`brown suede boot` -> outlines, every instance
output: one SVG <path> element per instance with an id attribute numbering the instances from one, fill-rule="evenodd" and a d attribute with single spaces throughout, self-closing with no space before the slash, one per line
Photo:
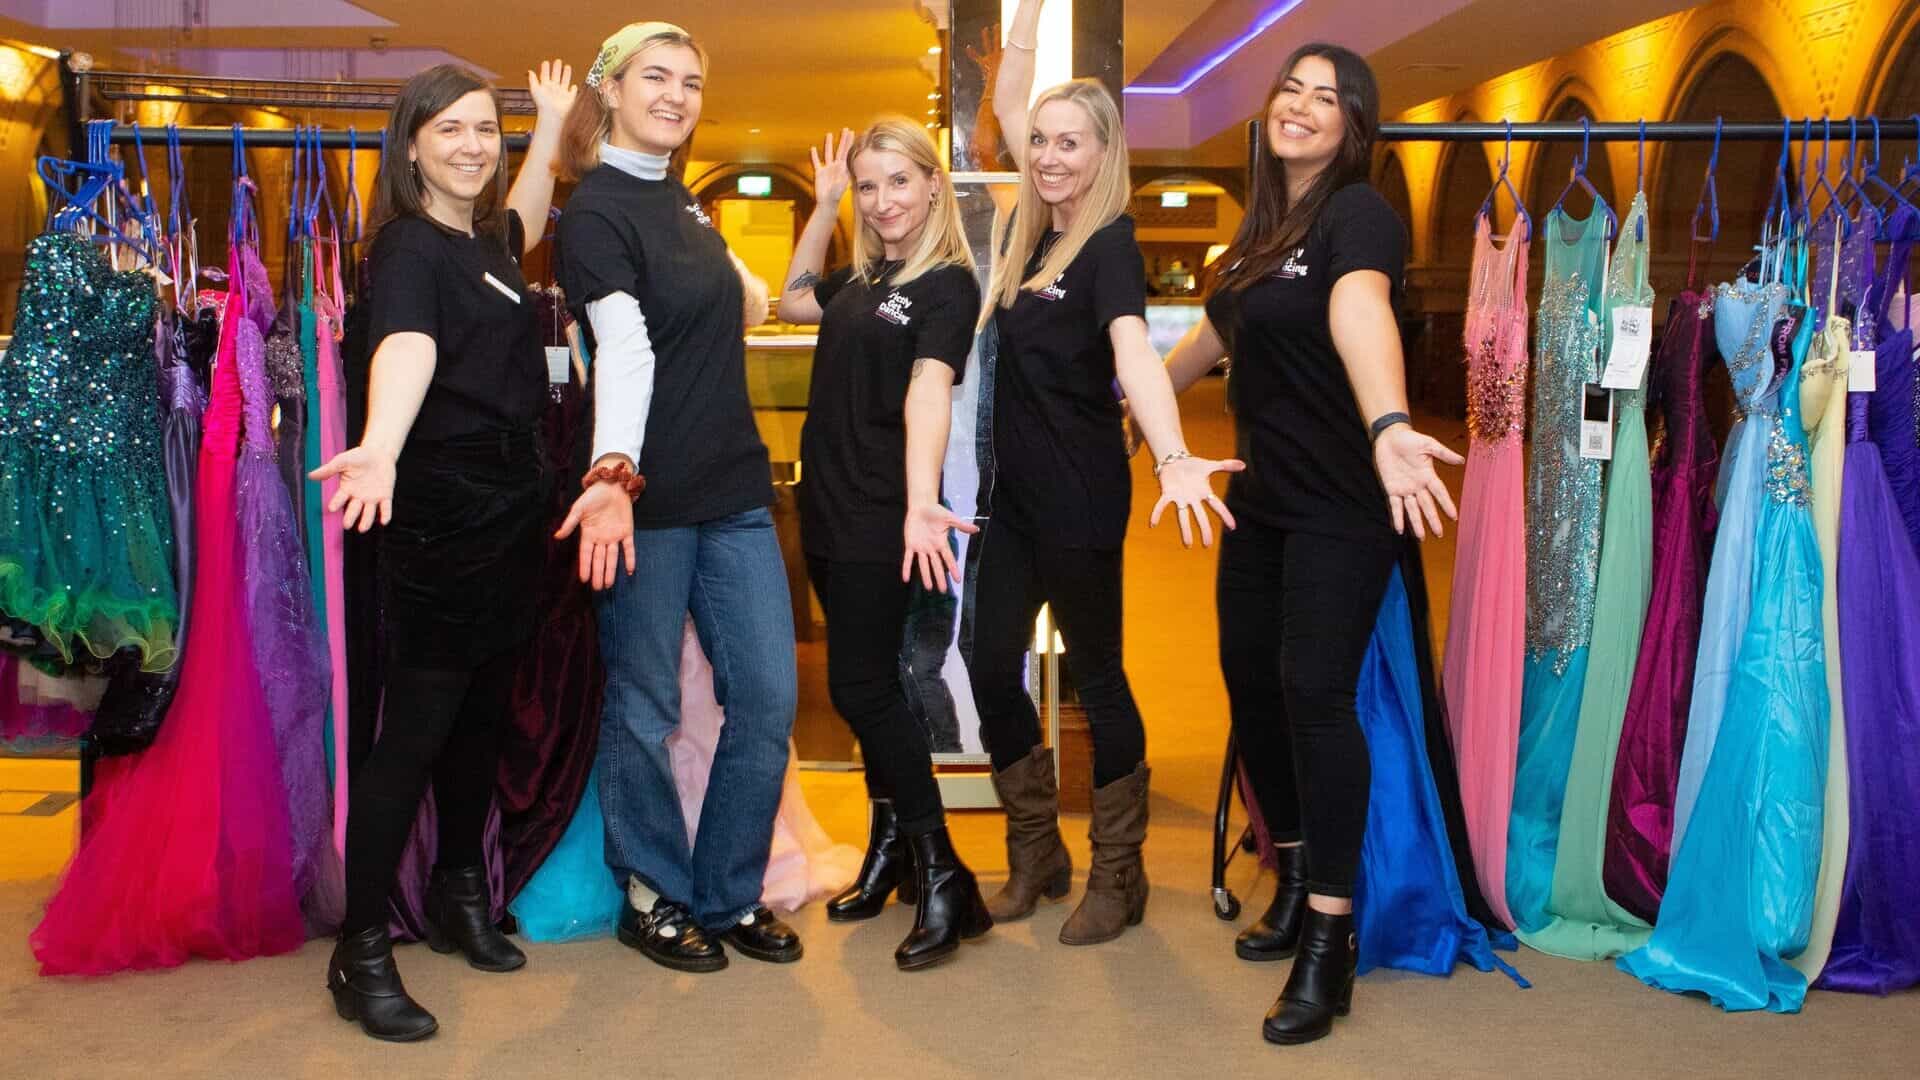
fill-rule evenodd
<path id="1" fill-rule="evenodd" d="M 1039 898 L 1058 899 L 1065 897 L 1071 888 L 1072 863 L 1059 831 L 1057 782 L 1052 754 L 1045 746 L 1037 746 L 1026 758 L 991 777 L 1006 814 L 1009 877 L 998 893 L 987 901 L 987 908 L 994 922 L 1014 921 L 1032 915 Z"/>
<path id="2" fill-rule="evenodd" d="M 1140 853 L 1148 822 L 1148 791 L 1150 770 L 1144 762 L 1132 774 L 1095 789 L 1092 796 L 1092 817 L 1089 834 L 1093 850 L 1084 900 L 1063 926 L 1058 939 L 1066 945 L 1092 945 L 1117 938 L 1127 927 L 1141 922 L 1150 889 Z"/>

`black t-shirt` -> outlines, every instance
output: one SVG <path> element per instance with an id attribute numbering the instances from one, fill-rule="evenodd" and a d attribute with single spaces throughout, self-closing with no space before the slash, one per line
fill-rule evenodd
<path id="1" fill-rule="evenodd" d="M 982 293 L 972 273 L 961 265 L 940 266 L 899 287 L 884 283 L 901 265 L 889 262 L 873 269 L 872 279 L 855 280 L 850 266 L 833 273 L 813 288 L 823 312 L 812 367 L 807 418 L 801 434 L 802 481 L 798 489 L 804 550 L 811 555 L 846 561 L 899 562 L 903 551 L 902 526 L 907 500 L 904 405 L 915 362 L 925 358 L 952 367 L 956 382 L 964 377 Z"/>
<path id="2" fill-rule="evenodd" d="M 1361 539 L 1392 539 L 1393 535 L 1386 497 L 1375 470 L 1368 431 L 1329 329 L 1329 306 L 1333 285 L 1347 273 L 1369 269 L 1386 274 L 1398 296 L 1407 244 L 1406 228 L 1387 201 L 1366 183 L 1354 183 L 1333 194 L 1299 247 L 1276 273 L 1240 291 L 1217 290 L 1206 304 L 1208 318 L 1227 344 L 1233 361 L 1230 385 L 1236 420 L 1239 456 L 1248 468 L 1231 479 L 1226 502 L 1235 513 L 1277 528 Z"/>
<path id="3" fill-rule="evenodd" d="M 604 164 L 580 180 L 558 223 L 559 283 L 591 349 L 596 346 L 586 311 L 587 304 L 623 291 L 637 300 L 655 357 L 653 391 L 638 468 L 649 484 L 633 508 L 637 528 L 691 526 L 772 503 L 770 460 L 755 423 L 746 387 L 742 285 L 723 241 L 689 191 L 676 179 L 643 180 Z"/>
<path id="4" fill-rule="evenodd" d="M 433 443 L 507 431 L 531 432 L 543 410 L 546 396 L 545 360 L 538 335 L 535 299 L 528 291 L 517 261 L 523 235 L 518 217 L 509 210 L 506 244 L 497 237 L 463 235 L 422 216 L 402 216 L 381 227 L 370 252 L 365 356 L 368 360 L 389 335 L 405 332 L 426 333 L 436 344 L 436 361 L 431 383 L 409 434 L 409 442 Z M 364 381 L 365 374 L 356 370 L 350 377 Z"/>
<path id="5" fill-rule="evenodd" d="M 1022 291 L 1011 308 L 995 309 L 999 354 L 994 373 L 994 445 L 996 468 L 991 507 L 992 516 L 1030 535 L 1060 546 L 1110 550 L 1123 545 L 1131 504 L 1131 474 L 1125 450 L 1122 411 L 1115 393 L 1115 356 L 1108 330 L 1114 319 L 1144 315 L 1146 288 L 1144 266 L 1130 217 L 1123 215 L 1096 232 L 1060 277 L 1039 292 Z M 1049 231 L 1024 272 L 1036 273 L 1060 234 Z"/>

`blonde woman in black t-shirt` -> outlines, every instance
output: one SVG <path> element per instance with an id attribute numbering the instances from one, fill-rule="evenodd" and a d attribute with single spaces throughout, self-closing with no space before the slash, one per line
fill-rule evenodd
<path id="1" fill-rule="evenodd" d="M 1170 353 L 1167 363 L 1175 387 L 1184 390 L 1232 351 L 1235 416 L 1247 469 L 1229 486 L 1228 503 L 1242 524 L 1223 544 L 1218 574 L 1220 652 L 1237 744 L 1279 851 L 1281 885 L 1266 914 L 1237 938 L 1236 953 L 1247 960 L 1295 959 L 1284 990 L 1263 1024 L 1266 1039 L 1288 1045 L 1322 1038 L 1349 1008 L 1355 967 L 1352 896 L 1368 814 L 1371 763 L 1354 704 L 1361 666 L 1391 574 L 1405 552 L 1403 530 L 1437 534 L 1455 510 L 1434 463 L 1461 464 L 1461 456 L 1411 427 L 1393 298 L 1404 269 L 1406 230 L 1386 201 L 1365 182 L 1378 123 L 1378 94 L 1372 74 L 1360 57 L 1338 46 L 1308 45 L 1295 52 L 1271 91 L 1264 115 L 1267 148 L 1255 169 L 1247 216 L 1220 265 L 1204 317 Z"/>
<path id="2" fill-rule="evenodd" d="M 982 324 L 991 323 L 998 343 L 993 402 L 995 474 L 962 644 L 1001 803 L 1006 809 L 1010 877 L 988 906 L 996 920 L 1026 917 L 1041 897 L 1062 898 L 1070 887 L 1071 863 L 1058 828 L 1057 780 L 1023 676 L 1038 609 L 1048 604 L 1066 646 L 1073 685 L 1088 715 L 1094 747 L 1092 858 L 1085 897 L 1059 933 L 1066 945 L 1109 941 L 1142 919 L 1149 889 L 1140 854 L 1146 831 L 1148 780 L 1144 729 L 1122 665 L 1121 550 L 1130 510 L 1131 479 L 1116 383 L 1153 450 L 1161 493 L 1151 521 L 1173 506 L 1184 541 L 1212 542 L 1211 512 L 1231 529 L 1234 519 L 1210 488 L 1209 476 L 1241 465 L 1200 459 L 1187 452 L 1169 380 L 1146 334 L 1144 266 L 1126 209 L 1131 189 L 1124 133 L 1116 103 L 1098 82 L 1074 81 L 1046 90 L 1028 111 L 1041 0 L 1022 0 L 1012 22 L 994 86 L 994 111 L 1021 170 L 1018 204 L 1001 224 Z"/>
<path id="3" fill-rule="evenodd" d="M 849 922 L 878 915 L 893 891 L 917 905 L 914 929 L 895 951 L 901 969 L 926 967 L 953 954 L 962 939 L 983 935 L 992 925 L 973 875 L 954 853 L 933 774 L 929 736 L 910 709 L 901 677 L 900 650 L 915 587 L 945 593 L 959 576 L 950 531 L 976 532 L 941 503 L 941 475 L 947 445 L 953 387 L 965 372 L 981 298 L 953 189 L 936 146 L 919 123 L 894 117 L 879 121 L 857 137 L 847 130 L 812 154 L 817 204 L 796 246 L 779 310 L 783 320 L 820 325 L 800 454 L 806 468 L 799 489 L 802 540 L 812 582 L 828 620 L 828 687 L 833 703 L 860 740 L 871 799 L 869 847 L 858 879 L 826 905 L 829 919 Z M 859 223 L 851 265 L 820 277 L 841 201 L 851 187 Z"/>
<path id="4" fill-rule="evenodd" d="M 386 645 L 381 729 L 365 760 L 352 767 L 345 849 L 346 911 L 326 979 L 339 1013 L 379 1040 L 410 1041 L 434 1034 L 437 1020 L 408 996 L 394 965 L 387 929 L 389 895 L 424 792 L 431 782 L 438 813 L 438 844 L 427 899 L 430 941 L 437 952 L 461 951 L 474 968 L 503 973 L 523 966 L 526 958 L 494 925 L 482 837 L 493 792 L 499 729 L 507 721 L 517 649 L 532 634 L 547 490 L 534 436 L 547 391 L 535 306 L 517 263 L 540 242 L 554 188 L 552 168 L 564 116 L 575 95 L 570 67 L 554 60 L 528 79 L 539 117 L 519 175 L 508 191 L 498 101 L 487 83 L 468 69 L 446 64 L 416 75 L 401 89 L 390 117 L 375 191 L 368 291 L 352 319 L 364 325 L 369 359 L 349 358 L 352 374 L 368 380 L 368 415 L 361 441 L 314 472 L 313 479 L 339 478 L 328 510 L 362 533 L 379 524 L 380 604 Z"/>

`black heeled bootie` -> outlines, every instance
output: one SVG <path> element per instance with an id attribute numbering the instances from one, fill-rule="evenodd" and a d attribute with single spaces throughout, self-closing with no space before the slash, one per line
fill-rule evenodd
<path id="1" fill-rule="evenodd" d="M 1303 921 L 1299 945 L 1285 988 L 1263 1022 L 1263 1035 L 1268 1042 L 1285 1045 L 1308 1043 L 1324 1037 L 1330 1032 L 1335 1017 L 1349 1015 L 1356 967 L 1356 949 L 1353 914 L 1333 915 L 1308 908 Z"/>
<path id="2" fill-rule="evenodd" d="M 933 965 L 951 956 L 963 941 L 984 936 L 994 925 L 973 873 L 961 862 L 953 848 L 948 830 L 944 826 L 910 840 L 919 887 L 914 928 L 896 950 L 896 965 L 902 970 L 914 970 Z"/>
<path id="3" fill-rule="evenodd" d="M 431 1036 L 437 1029 L 437 1019 L 408 996 L 393 960 L 392 947 L 385 926 L 376 926 L 351 936 L 342 935 L 329 961 L 327 984 L 340 1018 L 358 1022 L 367 1036 L 389 1042 L 411 1042 Z"/>
<path id="4" fill-rule="evenodd" d="M 428 943 L 435 953 L 462 952 L 474 969 L 491 972 L 509 972 L 524 966 L 527 958 L 492 922 L 485 867 L 450 869 L 436 867 L 430 879 L 427 899 Z"/>
<path id="5" fill-rule="evenodd" d="M 870 836 L 863 864 L 854 882 L 827 902 L 825 910 L 830 921 L 847 922 L 870 919 L 881 913 L 890 895 L 897 891 L 902 904 L 915 904 L 915 878 L 911 860 L 904 838 L 900 832 L 892 801 L 886 798 L 870 801 Z"/>
<path id="6" fill-rule="evenodd" d="M 1235 953 L 1241 959 L 1258 962 L 1279 960 L 1294 956 L 1297 947 L 1308 894 L 1305 847 L 1302 843 L 1289 846 L 1276 847 L 1278 883 L 1273 901 L 1261 918 L 1240 932 L 1235 940 Z"/>

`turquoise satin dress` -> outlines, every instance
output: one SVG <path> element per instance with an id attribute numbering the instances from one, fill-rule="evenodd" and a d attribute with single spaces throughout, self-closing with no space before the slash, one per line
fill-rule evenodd
<path id="1" fill-rule="evenodd" d="M 1703 993 L 1727 1011 L 1798 1012 L 1807 990 L 1807 978 L 1787 962 L 1808 944 L 1822 848 L 1829 709 L 1823 640 L 1823 568 L 1811 512 L 1806 433 L 1800 413 L 1799 379 L 1814 336 L 1814 320 L 1806 303 L 1796 301 L 1772 336 L 1776 352 L 1785 349 L 1789 361 L 1768 426 L 1765 489 L 1750 583 L 1753 600 L 1727 697 L 1725 716 L 1701 782 L 1690 825 L 1676 848 L 1669 885 L 1653 936 L 1645 947 L 1620 959 L 1620 967 L 1652 986 L 1678 993 Z M 1804 296 L 1805 249 L 1796 242 L 1789 261 L 1786 286 Z"/>
<path id="2" fill-rule="evenodd" d="M 1587 671 L 1602 523 L 1602 462 L 1579 455 L 1585 384 L 1598 381 L 1607 260 L 1606 231 L 1598 214 L 1577 222 L 1555 209 L 1545 223 L 1546 272 L 1538 320 L 1531 457 L 1528 478 L 1526 656 L 1505 884 L 1508 906 L 1519 930 L 1536 930 L 1545 924 L 1560 830 L 1560 821 Z"/>

